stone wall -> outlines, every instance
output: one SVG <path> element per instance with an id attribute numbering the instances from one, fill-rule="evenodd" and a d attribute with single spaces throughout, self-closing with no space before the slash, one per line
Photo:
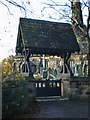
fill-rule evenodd
<path id="1" fill-rule="evenodd" d="M 82 77 L 84 78 L 77 78 L 71 79 L 70 84 L 70 92 L 71 90 L 70 95 L 70 99 L 73 100 L 86 100 L 86 101 L 90 99 L 88 99 L 90 95 L 90 88 L 89 90 L 90 84 L 90 80 L 88 78 Z"/>
<path id="2" fill-rule="evenodd" d="M 15 115 L 26 110 L 28 106 L 31 102 L 35 100 L 36 93 L 35 88 L 35 82 L 31 82 L 30 80 L 30 82 L 26 81 L 22 86 L 22 84 L 16 87 L 12 87 L 4 88 L 2 90 L 2 102 L 3 100 L 2 105 L 2 117 L 5 118 Z"/>
<path id="3" fill-rule="evenodd" d="M 62 88 L 63 94 L 62 93 L 63 97 L 68 98 L 70 99 L 68 100 L 80 100 L 84 101 L 82 100 L 88 101 L 89 100 L 90 92 L 90 81 L 88 77 L 75 77 L 68 79 L 64 79 L 62 80 L 63 90 Z"/>

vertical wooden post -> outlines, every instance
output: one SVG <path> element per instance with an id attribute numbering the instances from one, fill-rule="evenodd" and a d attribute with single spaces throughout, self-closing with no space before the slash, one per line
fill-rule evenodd
<path id="1" fill-rule="evenodd" d="M 30 55 L 30 50 L 29 49 L 25 49 L 25 61 L 26 61 L 29 73 L 29 76 L 32 77 L 33 77 L 32 70 L 31 72 L 31 67 L 29 59 Z"/>
<path id="2" fill-rule="evenodd" d="M 65 73 L 65 56 L 63 59 L 63 73 Z"/>

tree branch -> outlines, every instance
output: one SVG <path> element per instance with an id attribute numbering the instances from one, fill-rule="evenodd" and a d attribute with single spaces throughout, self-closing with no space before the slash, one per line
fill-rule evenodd
<path id="1" fill-rule="evenodd" d="M 22 8 L 24 11 L 25 9 L 25 8 L 14 1 L 13 0 L 9 1 L 11 0 L 6 0 L 6 1 L 15 6 Z"/>
<path id="2" fill-rule="evenodd" d="M 25 11 L 25 17 L 26 15 L 26 9 L 22 6 L 20 5 L 16 2 L 12 0 L 7 0 L 5 1 L 9 3 L 22 9 Z M 7 5 L 3 3 L 7 8 L 10 13 L 11 13 L 8 6 Z"/>
<path id="3" fill-rule="evenodd" d="M 53 1 L 55 4 L 44 3 L 44 2 L 42 3 L 50 7 L 53 7 L 56 6 L 54 7 L 63 6 L 61 7 L 66 6 L 70 8 L 72 7 L 67 4 L 68 3 L 61 5 L 62 4 L 58 4 Z"/>
<path id="4" fill-rule="evenodd" d="M 0 1 L 1 4 L 5 6 L 10 14 L 11 15 L 12 15 L 8 6 L 4 3 Z"/>

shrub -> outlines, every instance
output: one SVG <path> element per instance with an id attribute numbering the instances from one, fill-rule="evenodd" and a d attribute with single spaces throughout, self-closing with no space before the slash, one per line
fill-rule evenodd
<path id="1" fill-rule="evenodd" d="M 6 88 L 9 87 L 13 87 L 21 85 L 19 84 L 24 84 L 26 81 L 25 77 L 22 77 L 22 76 L 18 74 L 19 75 L 13 75 L 13 77 L 11 78 L 5 78 L 2 83 L 2 87 Z"/>

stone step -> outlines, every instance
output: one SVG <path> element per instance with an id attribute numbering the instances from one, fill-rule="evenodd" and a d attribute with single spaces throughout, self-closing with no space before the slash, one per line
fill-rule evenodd
<path id="1" fill-rule="evenodd" d="M 36 97 L 36 101 L 43 101 L 41 102 L 48 101 L 60 101 L 63 100 L 61 101 L 66 100 L 70 100 L 67 98 L 65 98 L 57 96 L 51 96 L 47 97 Z"/>

